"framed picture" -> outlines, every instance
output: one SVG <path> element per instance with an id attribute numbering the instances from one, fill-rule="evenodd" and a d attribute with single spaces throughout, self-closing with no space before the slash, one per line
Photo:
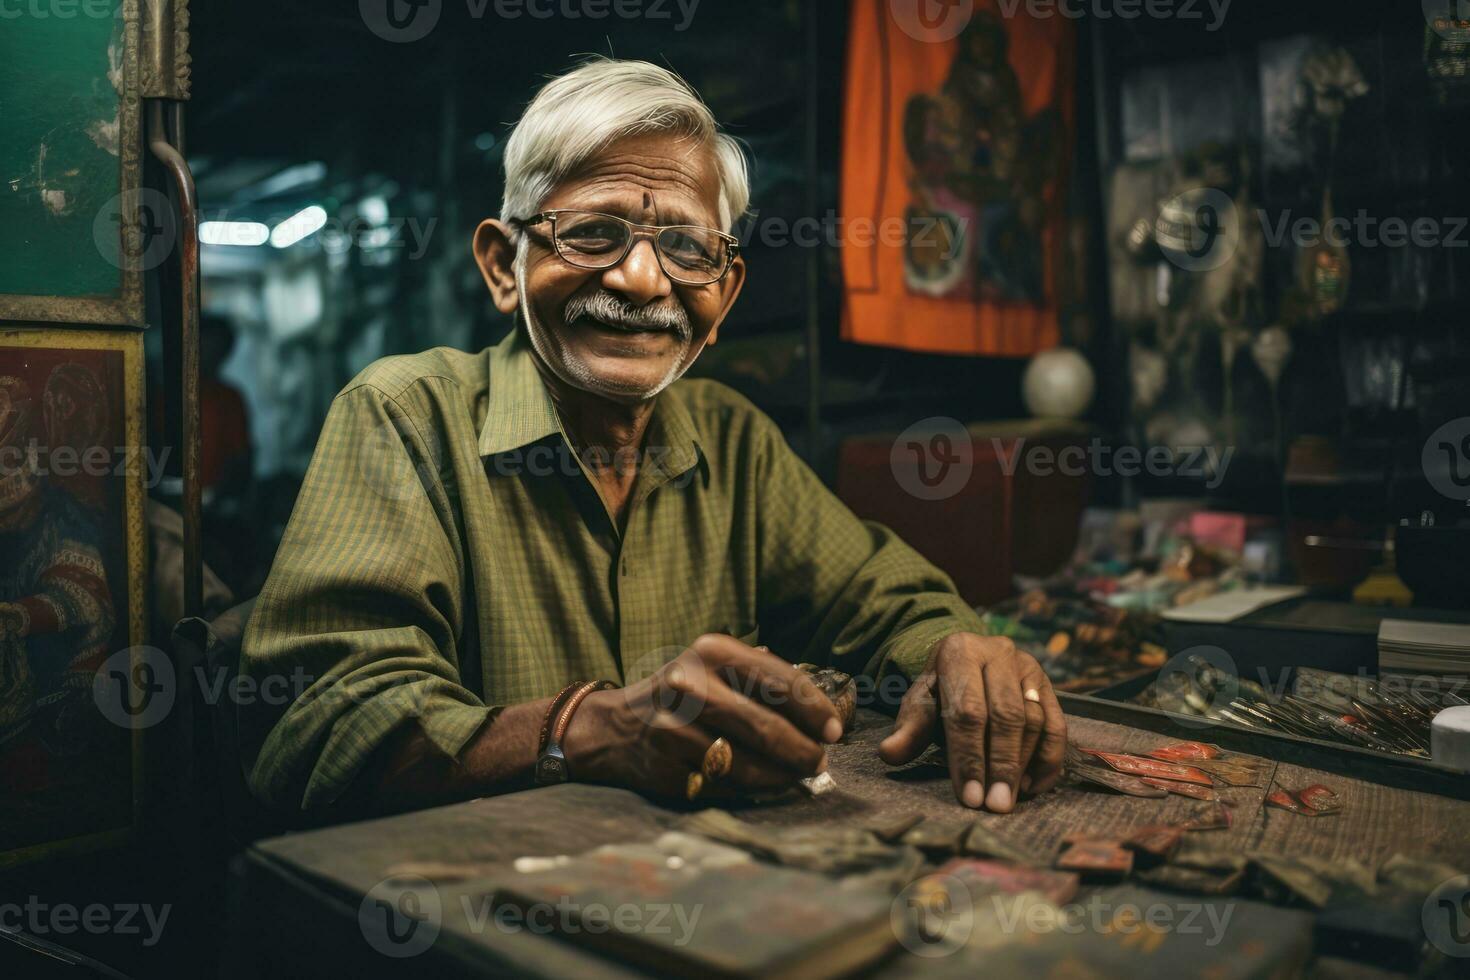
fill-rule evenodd
<path id="1" fill-rule="evenodd" d="M 0 625 L 0 867 L 67 850 L 123 841 L 134 831 L 139 813 L 142 725 L 107 697 L 109 675 L 127 680 L 146 667 L 146 621 L 145 452 L 142 333 L 135 332 L 44 328 L 0 330 Z"/>
<path id="2" fill-rule="evenodd" d="M 166 258 L 173 246 L 165 196 L 141 187 L 140 0 L 91 1 L 69 5 L 70 14 L 6 18 L 0 40 L 0 224 L 0 320 L 144 326 L 143 273 Z"/>

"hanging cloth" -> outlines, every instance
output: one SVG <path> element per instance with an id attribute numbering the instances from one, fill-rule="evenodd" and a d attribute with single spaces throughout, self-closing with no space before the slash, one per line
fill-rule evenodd
<path id="1" fill-rule="evenodd" d="M 1075 25 L 1067 16 L 1030 17 L 1019 0 L 854 0 L 846 68 L 841 203 L 845 229 L 842 263 L 844 275 L 843 336 L 846 340 L 936 353 L 1025 356 L 1058 344 L 1057 282 L 1074 127 Z"/>

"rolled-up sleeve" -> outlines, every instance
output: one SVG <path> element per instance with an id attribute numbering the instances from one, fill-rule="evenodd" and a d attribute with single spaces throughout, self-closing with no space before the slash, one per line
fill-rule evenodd
<path id="1" fill-rule="evenodd" d="M 957 632 L 983 632 L 980 617 L 958 594 L 950 578 L 884 526 L 857 518 L 794 453 L 774 424 L 763 418 L 757 429 L 755 479 L 761 531 L 760 560 L 763 635 L 766 624 L 772 624 L 772 648 L 793 659 L 833 665 L 852 673 L 865 672 L 875 677 L 890 667 L 912 678 L 923 670 L 934 644 Z"/>
<path id="2" fill-rule="evenodd" d="M 465 558 L 441 472 L 444 465 L 438 442 L 399 403 L 369 383 L 344 390 L 333 403 L 286 532 L 244 638 L 241 671 L 255 696 L 240 702 L 241 739 L 255 795 L 270 806 L 307 809 L 332 803 L 348 788 L 376 748 L 397 728 L 413 719 L 437 748 L 454 757 L 494 712 L 462 685 L 458 645 L 465 608 Z"/>

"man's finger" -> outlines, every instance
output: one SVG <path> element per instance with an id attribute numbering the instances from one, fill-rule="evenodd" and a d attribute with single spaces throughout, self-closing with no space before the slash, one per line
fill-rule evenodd
<path id="1" fill-rule="evenodd" d="M 1007 813 L 1013 808 L 1023 770 L 1022 753 L 1026 720 L 1020 677 L 1013 656 L 989 661 L 984 668 L 984 686 L 987 704 L 988 725 L 986 731 L 987 754 L 985 807 L 994 812 Z"/>
<path id="2" fill-rule="evenodd" d="M 1027 770 L 1025 791 L 1033 796 L 1049 791 L 1057 782 L 1062 774 L 1067 745 L 1067 733 L 1065 717 L 1049 681 L 1042 675 L 1036 684 L 1044 717 L 1043 729 L 1036 750 Z"/>
<path id="3" fill-rule="evenodd" d="M 986 733 L 989 721 L 989 706 L 987 702 L 982 666 L 976 658 L 964 652 L 948 659 L 941 651 L 941 663 L 938 671 L 940 711 L 955 796 L 966 806 L 978 809 L 984 802 L 986 781 Z"/>
<path id="4" fill-rule="evenodd" d="M 773 709 L 755 701 L 721 683 L 712 682 L 706 685 L 705 702 L 699 715 L 700 725 L 730 739 L 737 748 L 747 753 L 753 753 L 802 777 L 815 775 L 824 769 L 826 758 L 822 745 L 802 732 L 785 717 Z"/>
<path id="5" fill-rule="evenodd" d="M 1029 796 L 1034 775 L 1032 771 L 1037 761 L 1038 749 L 1047 725 L 1047 716 L 1043 701 L 1042 691 L 1050 692 L 1050 680 L 1032 657 L 1021 666 L 1021 680 L 1027 715 L 1027 730 L 1023 747 L 1022 773 L 1020 793 Z"/>
<path id="6" fill-rule="evenodd" d="M 1045 726 L 1045 712 L 1040 702 L 1039 688 L 1026 679 L 1023 674 L 1022 687 L 1023 706 L 1026 718 L 1020 758 L 1022 773 L 1018 793 L 1024 794 L 1029 788 L 1029 770 Z"/>
<path id="7" fill-rule="evenodd" d="M 774 765 L 736 747 L 731 772 L 725 778 L 706 783 L 706 790 L 720 796 L 747 796 L 754 793 L 775 793 L 795 787 L 800 777 L 787 768 Z"/>
<path id="8" fill-rule="evenodd" d="M 700 771 L 704 753 L 715 736 L 696 724 L 675 726 L 654 728 L 653 734 L 658 746 L 657 752 L 647 757 L 638 781 L 642 786 L 658 794 L 672 798 L 686 798 L 690 773 Z"/>
<path id="9" fill-rule="evenodd" d="M 1029 788 L 1029 768 L 1045 725 L 1045 713 L 1041 704 L 1040 689 L 1048 684 L 1048 679 L 1034 658 L 1023 654 L 1020 659 L 1019 672 L 1023 702 L 1026 719 L 1020 758 L 1021 776 L 1017 794 L 1024 794 Z"/>
<path id="10" fill-rule="evenodd" d="M 658 730 L 663 743 L 658 772 L 648 774 L 644 782 L 663 795 L 686 796 L 690 773 L 704 773 L 706 757 L 719 732 L 694 723 Z M 788 767 L 780 765 L 743 747 L 731 744 L 731 766 L 725 777 L 703 778 L 699 799 L 742 798 L 754 793 L 776 793 L 793 788 L 802 776 Z"/>
<path id="11" fill-rule="evenodd" d="M 709 634 L 696 640 L 692 648 L 723 681 L 750 699 L 761 703 L 777 711 L 809 736 L 819 741 L 834 743 L 842 737 L 842 726 L 834 706 L 808 675 L 766 650 L 750 647 L 731 637 L 719 634 Z"/>
<path id="12" fill-rule="evenodd" d="M 894 729 L 879 745 L 879 756 L 889 765 L 901 765 L 912 761 L 935 741 L 938 705 L 934 691 L 936 680 L 934 673 L 925 673 L 915 680 L 901 702 Z"/>

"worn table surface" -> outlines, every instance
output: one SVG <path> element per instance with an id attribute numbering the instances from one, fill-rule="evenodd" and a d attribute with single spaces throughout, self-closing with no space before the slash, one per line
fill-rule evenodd
<path id="1" fill-rule="evenodd" d="M 437 968 L 472 976 L 512 968 L 552 974 L 589 970 L 617 976 L 619 970 L 566 944 L 521 934 L 507 934 L 473 921 L 492 879 L 516 856 L 577 853 L 603 844 L 651 840 L 687 812 L 656 805 L 628 791 L 584 785 L 566 785 L 282 837 L 258 843 L 244 856 L 236 876 L 237 916 L 243 916 L 239 942 L 258 951 L 263 941 L 284 964 L 330 952 L 334 963 L 366 949 L 357 914 L 384 879 L 408 866 L 434 880 L 444 925 L 432 951 Z M 1235 804 L 1231 829 L 1202 832 L 1214 845 L 1356 859 L 1371 866 L 1397 852 L 1470 869 L 1470 804 L 1285 765 L 1272 766 L 1274 781 L 1294 789 L 1319 781 L 1335 789 L 1345 800 L 1341 814 L 1314 819 L 1262 806 L 1267 788 L 1221 787 L 1220 794 Z M 740 817 L 754 822 L 790 825 L 831 822 L 869 824 L 917 812 L 932 820 L 967 821 L 978 816 L 954 802 L 947 770 L 923 762 L 895 771 L 878 760 L 875 747 L 892 723 L 880 715 L 862 711 L 849 737 L 829 751 L 838 789 L 821 797 L 739 809 Z M 1148 800 L 1065 786 L 1045 796 L 1022 802 L 1011 815 L 978 814 L 995 832 L 1040 855 L 1054 855 L 1065 835 L 1082 829 L 1102 836 L 1150 823 L 1180 821 L 1210 805 L 1179 796 Z M 1157 734 L 1088 719 L 1069 718 L 1071 740 L 1083 746 L 1139 753 L 1168 741 Z M 382 956 L 352 962 L 366 969 L 385 966 Z"/>

